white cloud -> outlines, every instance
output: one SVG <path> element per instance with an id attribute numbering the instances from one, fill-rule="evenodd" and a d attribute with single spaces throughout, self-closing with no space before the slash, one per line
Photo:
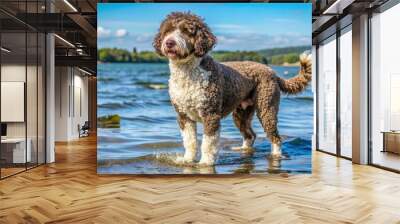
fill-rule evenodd
<path id="1" fill-rule="evenodd" d="M 111 31 L 112 30 L 106 29 L 105 28 L 100 26 L 99 28 L 98 26 L 97 32 L 98 38 L 105 38 L 110 37 Z"/>
<path id="2" fill-rule="evenodd" d="M 311 35 L 303 35 L 295 33 L 288 33 L 277 35 L 272 35 L 256 33 L 217 33 L 217 44 L 214 50 L 257 50 L 271 48 L 307 45 L 311 45 Z M 123 31 L 114 31 L 106 32 L 108 30 L 99 28 L 99 32 L 101 32 L 108 37 L 99 39 L 99 47 L 113 47 L 129 49 L 135 47 L 139 50 L 154 50 L 152 44 L 155 34 L 153 33 L 130 33 L 125 30 Z"/>
<path id="3" fill-rule="evenodd" d="M 250 34 L 238 33 L 236 34 L 223 34 L 217 35 L 218 42 L 215 49 L 218 50 L 257 50 L 270 48 L 283 47 L 294 46 L 307 45 L 311 45 L 311 36 L 294 34 L 269 35 L 263 34 L 256 34 L 254 33 Z"/>
<path id="4" fill-rule="evenodd" d="M 100 48 L 107 47 L 114 47 L 127 49 L 131 49 L 134 47 L 141 51 L 144 50 L 154 50 L 152 43 L 154 38 L 154 34 L 150 33 L 127 33 L 125 37 L 119 38 L 118 38 L 114 35 L 109 38 L 107 38 L 99 39 L 98 43 L 98 47 Z"/>
<path id="5" fill-rule="evenodd" d="M 217 24 L 213 26 L 212 24 L 211 27 L 218 29 L 234 29 L 232 30 L 238 29 L 242 29 L 246 27 L 240 25 L 234 24 Z"/>
<path id="6" fill-rule="evenodd" d="M 128 31 L 124 29 L 119 29 L 115 32 L 115 36 L 118 38 L 121 38 L 127 36 L 128 35 Z"/>
<path id="7" fill-rule="evenodd" d="M 132 35 L 133 39 L 135 42 L 144 43 L 149 43 L 151 44 L 153 40 L 154 36 L 155 35 L 151 34 L 144 33 L 142 34 L 138 34 Z"/>

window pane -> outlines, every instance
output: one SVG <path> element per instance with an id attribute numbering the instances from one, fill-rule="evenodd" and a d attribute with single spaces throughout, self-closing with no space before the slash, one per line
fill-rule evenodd
<path id="1" fill-rule="evenodd" d="M 380 14 L 374 15 L 372 19 L 372 62 L 371 86 L 372 90 L 371 97 L 371 116 L 372 124 L 371 128 L 372 138 L 372 163 L 398 170 L 400 170 L 400 112 L 399 108 L 400 82 L 400 72 L 398 52 L 400 52 L 400 43 L 399 45 L 400 34 L 396 28 L 400 19 L 400 5 L 397 5 Z M 382 132 L 388 132 L 385 136 Z"/>
<path id="2" fill-rule="evenodd" d="M 341 155 L 351 158 L 352 156 L 352 37 L 351 26 L 349 30 L 344 30 L 340 38 L 340 110 L 341 132 Z"/>
<path id="3" fill-rule="evenodd" d="M 38 164 L 42 164 L 45 163 L 45 61 L 46 57 L 45 48 L 45 35 L 39 32 L 38 51 L 38 56 L 39 60 L 38 67 Z"/>
<path id="4" fill-rule="evenodd" d="M 1 154 L 2 178 L 16 173 L 25 170 L 26 161 L 30 162 L 30 149 L 26 150 L 26 131 L 25 108 L 26 74 L 26 33 L 24 32 L 7 33 L 3 32 L 1 35 L 1 42 L 2 48 L 8 50 L 1 50 L 2 57 L 1 58 L 1 122 L 3 127 L 1 145 Z"/>
<path id="5" fill-rule="evenodd" d="M 318 49 L 318 101 L 318 129 L 318 145 L 319 149 L 332 153 L 336 153 L 336 44 L 335 35 L 326 42 L 320 45 Z"/>
<path id="6" fill-rule="evenodd" d="M 37 149 L 37 134 L 38 130 L 37 119 L 38 114 L 37 111 L 38 110 L 37 106 L 38 90 L 37 86 L 38 72 L 37 61 L 38 63 L 37 50 L 37 42 L 38 40 L 36 32 L 28 32 L 27 35 L 28 40 L 27 43 L 28 52 L 27 71 L 27 80 L 26 84 L 27 88 L 27 109 L 27 136 L 28 150 L 30 147 L 30 159 L 28 163 L 28 168 L 33 167 L 37 165 L 37 156 L 38 158 Z"/>

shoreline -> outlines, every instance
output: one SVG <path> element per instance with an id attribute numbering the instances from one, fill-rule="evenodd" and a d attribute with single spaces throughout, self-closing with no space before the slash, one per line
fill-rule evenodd
<path id="1" fill-rule="evenodd" d="M 128 64 L 168 64 L 168 62 L 109 62 L 97 61 L 97 64 L 111 64 L 115 63 Z M 269 66 L 276 66 L 293 67 L 299 67 L 300 65 L 300 63 L 298 62 L 294 63 L 290 63 L 276 64 L 266 64 Z"/>

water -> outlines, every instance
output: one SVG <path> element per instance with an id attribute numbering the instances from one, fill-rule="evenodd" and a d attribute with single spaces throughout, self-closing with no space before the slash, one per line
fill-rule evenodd
<path id="1" fill-rule="evenodd" d="M 221 142 L 219 158 L 215 167 L 207 168 L 188 165 L 183 166 L 175 163 L 174 158 L 184 152 L 181 142 L 181 138 L 175 111 L 170 103 L 167 86 L 169 75 L 168 64 L 98 64 L 98 116 L 117 114 L 121 115 L 121 128 L 115 129 L 98 128 L 98 173 L 105 174 L 179 174 L 216 173 L 221 174 L 244 173 L 311 173 L 311 138 L 313 130 L 313 99 L 310 85 L 302 94 L 288 96 L 282 95 L 281 99 L 278 125 L 280 133 L 284 138 L 282 148 L 285 158 L 281 160 L 273 160 L 268 158 L 271 146 L 255 116 L 253 122 L 253 127 L 257 135 L 254 152 L 243 152 L 232 150 L 232 147 L 241 145 L 241 136 L 230 115 L 222 121 Z M 280 77 L 289 78 L 297 74 L 299 67 L 292 67 L 274 66 L 273 68 Z M 198 125 L 198 139 L 201 140 L 202 126 Z"/>

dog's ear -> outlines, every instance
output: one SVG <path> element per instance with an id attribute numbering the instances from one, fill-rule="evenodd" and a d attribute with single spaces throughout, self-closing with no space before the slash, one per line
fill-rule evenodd
<path id="1" fill-rule="evenodd" d="M 167 30 L 170 29 L 172 20 L 174 15 L 174 13 L 173 13 L 169 15 L 161 22 L 161 23 L 157 34 L 155 36 L 153 42 L 153 46 L 155 49 L 157 54 L 161 55 L 159 56 L 164 56 L 161 47 L 162 49 L 162 45 L 163 39 Z"/>
<path id="2" fill-rule="evenodd" d="M 197 30 L 197 32 L 194 44 L 194 55 L 197 57 L 201 57 L 203 56 L 213 48 L 216 43 L 216 37 L 215 37 L 207 26 L 203 26 Z"/>
<path id="3" fill-rule="evenodd" d="M 157 54 L 161 55 L 159 56 L 164 56 L 161 49 L 162 43 L 163 35 L 160 29 L 159 31 L 154 38 L 153 42 L 153 46 L 155 49 Z"/>

